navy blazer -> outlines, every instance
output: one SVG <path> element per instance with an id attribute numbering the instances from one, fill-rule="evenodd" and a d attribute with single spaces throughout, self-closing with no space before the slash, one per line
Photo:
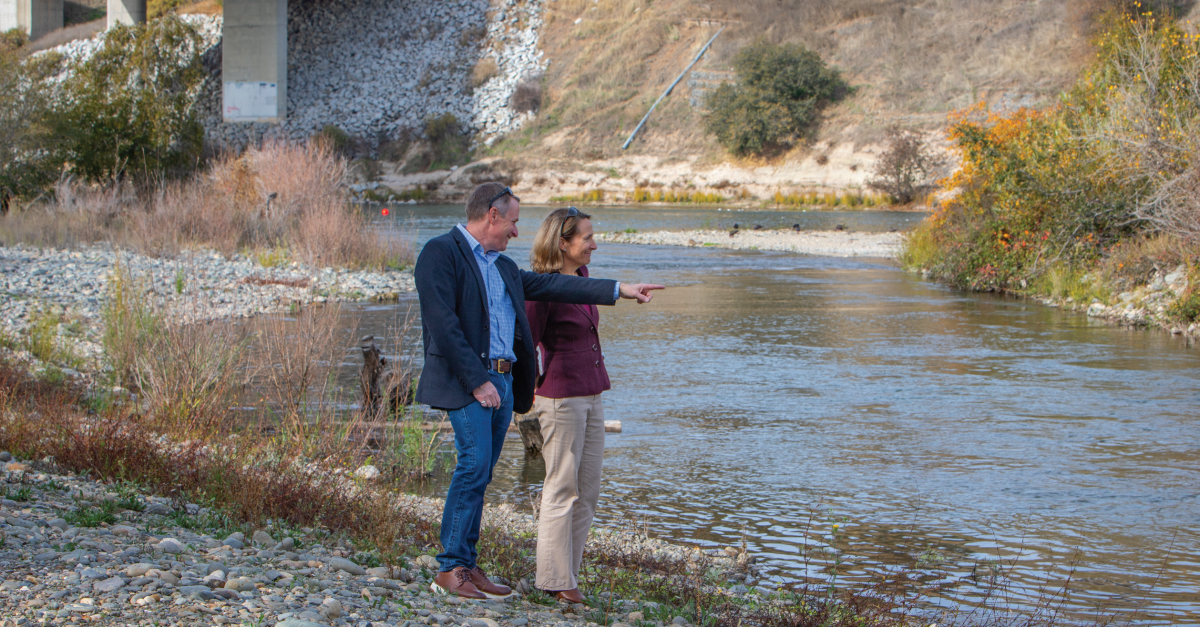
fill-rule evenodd
<path id="1" fill-rule="evenodd" d="M 490 341 L 488 303 L 483 276 L 474 255 L 462 233 L 456 228 L 426 243 L 417 260 L 414 275 L 420 303 L 425 362 L 416 393 L 416 401 L 439 409 L 454 410 L 475 402 L 472 391 L 489 380 L 488 374 Z M 517 359 L 513 372 L 514 412 L 526 414 L 532 406 L 537 368 L 535 347 L 525 309 L 525 299 L 582 304 L 614 304 L 615 281 L 522 271 L 508 256 L 500 255 L 496 265 L 504 282 L 516 314 L 516 326 L 513 347 Z"/>

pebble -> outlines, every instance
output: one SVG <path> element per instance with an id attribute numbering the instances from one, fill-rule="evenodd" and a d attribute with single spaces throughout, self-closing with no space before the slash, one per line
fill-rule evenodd
<path id="1" fill-rule="evenodd" d="M 166 538 L 155 545 L 155 548 L 170 554 L 178 554 L 184 552 L 184 545 L 178 541 L 172 538 Z"/>
<path id="2" fill-rule="evenodd" d="M 360 576 L 367 574 L 365 569 L 361 566 L 347 559 L 338 557 L 334 557 L 324 560 L 324 563 L 334 570 L 341 570 L 351 574 Z"/>
<path id="3" fill-rule="evenodd" d="M 365 465 L 360 467 L 355 471 L 355 475 L 362 479 L 369 480 L 375 479 L 380 476 L 381 472 L 378 468 L 373 465 Z"/>

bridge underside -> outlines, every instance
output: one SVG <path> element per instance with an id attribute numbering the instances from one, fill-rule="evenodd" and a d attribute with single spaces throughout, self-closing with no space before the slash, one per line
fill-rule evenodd
<path id="1" fill-rule="evenodd" d="M 107 0 L 107 27 L 111 28 L 118 24 L 137 24 L 145 22 L 147 18 L 147 0 Z"/>
<path id="2" fill-rule="evenodd" d="M 223 119 L 227 122 L 283 122 L 287 117 L 287 54 L 288 0 L 237 0 L 225 3 L 222 41 Z"/>
<path id="3" fill-rule="evenodd" d="M 19 28 L 29 35 L 31 40 L 35 40 L 63 26 L 63 0 L 0 0 L 0 32 Z"/>

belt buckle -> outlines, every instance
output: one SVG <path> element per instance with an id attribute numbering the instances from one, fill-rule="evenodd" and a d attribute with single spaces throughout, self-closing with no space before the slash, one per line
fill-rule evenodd
<path id="1" fill-rule="evenodd" d="M 504 359 L 497 359 L 497 372 L 503 374 L 511 372 L 511 366 L 512 362 Z"/>

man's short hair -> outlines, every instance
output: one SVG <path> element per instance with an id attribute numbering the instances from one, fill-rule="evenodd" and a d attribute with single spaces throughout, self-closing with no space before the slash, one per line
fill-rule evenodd
<path id="1" fill-rule="evenodd" d="M 497 199 L 508 187 L 500 182 L 486 182 L 477 186 L 469 196 L 466 205 L 467 222 L 472 222 L 484 218 L 491 206 L 495 206 L 504 217 L 510 209 L 515 199 L 510 192 Z"/>

